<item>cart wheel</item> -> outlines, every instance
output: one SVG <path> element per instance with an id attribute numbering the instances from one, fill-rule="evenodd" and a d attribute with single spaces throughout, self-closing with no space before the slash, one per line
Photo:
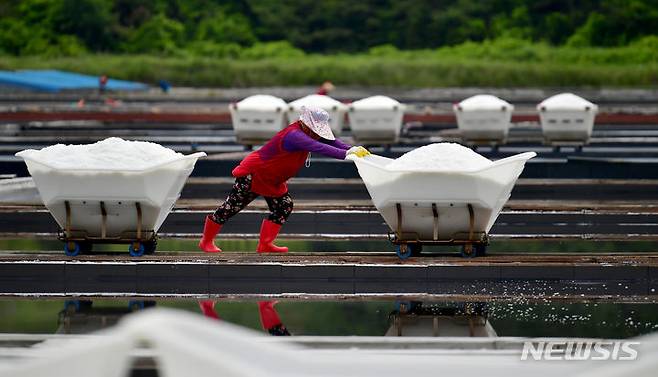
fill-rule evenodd
<path id="1" fill-rule="evenodd" d="M 409 258 L 412 254 L 413 252 L 413 248 L 408 244 L 400 244 L 396 246 L 396 253 L 398 257 L 402 260 Z"/>
<path id="2" fill-rule="evenodd" d="M 67 314 L 71 315 L 79 311 L 80 311 L 80 307 L 81 305 L 79 300 L 66 300 L 64 304 L 64 309 Z"/>
<path id="3" fill-rule="evenodd" d="M 144 244 L 139 242 L 135 242 L 130 244 L 129 248 L 129 252 L 131 256 L 136 257 L 140 257 L 144 255 L 145 249 Z"/>
<path id="4" fill-rule="evenodd" d="M 130 300 L 128 304 L 128 308 L 129 310 L 134 312 L 135 311 L 143 310 L 145 308 L 145 304 L 144 301 L 136 300 Z"/>
<path id="5" fill-rule="evenodd" d="M 483 244 L 476 244 L 475 247 L 475 252 L 476 256 L 486 256 L 486 253 L 487 245 Z"/>
<path id="6" fill-rule="evenodd" d="M 66 255 L 69 256 L 73 257 L 78 256 L 81 250 L 79 242 L 69 241 L 64 243 L 64 250 Z"/>
<path id="7" fill-rule="evenodd" d="M 467 258 L 474 258 L 476 255 L 476 251 L 473 244 L 466 244 L 462 246 L 462 250 L 461 253 L 462 257 Z"/>
<path id="8" fill-rule="evenodd" d="M 157 245 L 157 241 L 150 241 L 144 243 L 145 252 L 144 253 L 148 255 L 153 254 L 155 253 Z"/>
<path id="9" fill-rule="evenodd" d="M 408 314 L 412 312 L 417 306 L 417 302 L 407 301 L 400 301 L 396 303 L 396 311 L 401 314 Z"/>

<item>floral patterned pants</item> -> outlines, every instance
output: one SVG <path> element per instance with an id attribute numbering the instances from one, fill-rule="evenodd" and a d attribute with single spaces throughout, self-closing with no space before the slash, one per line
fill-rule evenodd
<path id="1" fill-rule="evenodd" d="M 250 203 L 260 195 L 251 191 L 251 176 L 237 177 L 230 193 L 227 198 L 218 208 L 213 215 L 213 220 L 220 224 L 224 224 L 230 218 L 246 207 Z M 270 212 L 268 219 L 273 222 L 282 225 L 290 215 L 293 209 L 293 202 L 290 195 L 287 193 L 280 197 L 264 197 L 268 205 Z"/>

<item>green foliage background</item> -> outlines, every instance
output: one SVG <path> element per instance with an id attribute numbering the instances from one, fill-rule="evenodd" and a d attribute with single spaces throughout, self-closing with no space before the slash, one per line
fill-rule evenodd
<path id="1" fill-rule="evenodd" d="M 338 84 L 402 86 L 455 86 L 474 85 L 497 86 L 652 86 L 658 81 L 658 0 L 490 0 L 366 0 L 362 1 L 330 0 L 223 0 L 0 0 L 0 69 L 56 68 L 144 81 L 167 79 L 179 85 L 229 86 L 280 85 L 314 85 L 324 80 L 331 80 Z"/>

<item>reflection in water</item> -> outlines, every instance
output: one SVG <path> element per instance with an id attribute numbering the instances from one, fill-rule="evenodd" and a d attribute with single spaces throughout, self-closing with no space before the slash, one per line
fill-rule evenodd
<path id="1" fill-rule="evenodd" d="M 64 308 L 59 312 L 58 321 L 57 334 L 84 334 L 113 326 L 125 315 L 146 308 L 156 306 L 156 301 L 147 301 L 131 300 L 126 307 L 110 307 L 106 306 L 100 307 L 94 307 L 92 300 L 67 300 L 64 304 Z"/>
<path id="2" fill-rule="evenodd" d="M 419 302 L 369 301 L 279 301 L 236 301 L 232 299 L 203 301 L 157 298 L 157 306 L 184 310 L 211 317 L 275 335 L 283 335 L 378 336 L 386 335 L 401 336 L 444 336 L 457 333 L 462 336 L 493 336 L 550 337 L 559 336 L 617 338 L 628 338 L 658 330 L 657 303 L 569 302 L 552 300 L 545 298 L 535 300 L 497 300 L 475 303 L 429 301 Z M 90 301 L 68 301 L 48 299 L 29 300 L 28 299 L 0 299 L 0 333 L 57 333 L 76 334 L 112 326 L 122 316 L 145 307 L 153 306 L 156 302 L 109 299 L 100 298 Z"/>
<path id="3" fill-rule="evenodd" d="M 408 337 L 419 336 L 448 337 L 460 336 L 473 337 L 493 337 L 498 336 L 488 320 L 488 305 L 484 303 L 426 303 L 414 301 L 397 302 L 397 307 L 389 317 L 391 324 L 385 335 L 390 336 L 404 336 Z"/>
<path id="4" fill-rule="evenodd" d="M 487 319 L 488 313 L 488 303 L 426 303 L 415 301 L 404 301 L 395 303 L 395 309 L 389 316 L 390 328 L 385 332 L 385 336 L 445 336 L 493 337 L 497 334 Z M 157 302 L 151 301 L 130 300 L 127 306 L 94 306 L 92 300 L 67 300 L 58 316 L 58 327 L 55 333 L 62 334 L 81 334 L 88 333 L 115 325 L 123 316 L 145 308 L 154 307 Z M 257 305 L 261 326 L 265 331 L 274 336 L 291 336 L 275 307 L 277 301 L 258 301 Z M 201 312 L 204 316 L 217 320 L 221 320 L 216 300 L 202 300 L 197 303 Z"/>
<path id="5" fill-rule="evenodd" d="M 274 301 L 258 301 L 258 308 L 260 319 L 263 329 L 273 336 L 287 336 L 291 335 L 283 324 L 274 306 L 278 302 Z M 204 316 L 215 319 L 220 320 L 220 317 L 215 308 L 216 301 L 211 300 L 199 300 L 199 306 Z"/>

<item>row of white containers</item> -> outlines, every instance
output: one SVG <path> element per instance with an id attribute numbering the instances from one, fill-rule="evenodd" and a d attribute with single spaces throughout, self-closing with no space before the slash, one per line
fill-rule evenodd
<path id="1" fill-rule="evenodd" d="M 267 140 L 291 122 L 299 118 L 299 114 L 303 106 L 311 106 L 325 109 L 330 115 L 332 132 L 340 136 L 346 112 L 353 136 L 357 142 L 390 144 L 398 142 L 405 109 L 405 105 L 389 97 L 383 96 L 375 96 L 362 99 L 347 105 L 327 96 L 314 94 L 299 99 L 288 104 L 282 99 L 269 95 L 253 95 L 229 106 L 234 130 L 238 142 L 244 144 L 256 144 Z M 544 139 L 548 142 L 575 142 L 586 143 L 591 135 L 598 106 L 571 93 L 563 93 L 550 97 L 537 105 Z M 460 102 L 453 106 L 460 132 L 464 141 L 475 141 L 479 140 L 505 142 L 508 135 L 514 106 L 500 98 L 490 95 L 476 95 Z"/>
<path id="2" fill-rule="evenodd" d="M 340 135 L 346 112 L 348 117 L 353 136 L 358 142 L 379 143 L 389 144 L 397 142 L 400 134 L 405 106 L 399 102 L 391 98 L 383 96 L 372 96 L 346 105 L 328 96 L 314 94 L 299 99 L 287 104 L 282 99 L 269 95 L 256 95 L 248 97 L 238 103 L 234 103 L 229 106 L 234 130 L 238 142 L 244 144 L 254 144 L 265 141 L 282 129 L 290 122 L 297 120 L 303 106 L 322 108 L 329 113 L 331 129 L 336 136 Z"/>
<path id="3" fill-rule="evenodd" d="M 551 143 L 570 142 L 587 143 L 592 133 L 595 117 L 598 110 L 597 105 L 571 93 L 563 93 L 548 98 L 537 105 L 543 135 L 546 142 Z M 455 104 L 453 108 L 462 138 L 467 141 L 490 140 L 505 142 L 508 135 L 514 106 L 500 98 L 490 95 L 476 95 Z"/>

